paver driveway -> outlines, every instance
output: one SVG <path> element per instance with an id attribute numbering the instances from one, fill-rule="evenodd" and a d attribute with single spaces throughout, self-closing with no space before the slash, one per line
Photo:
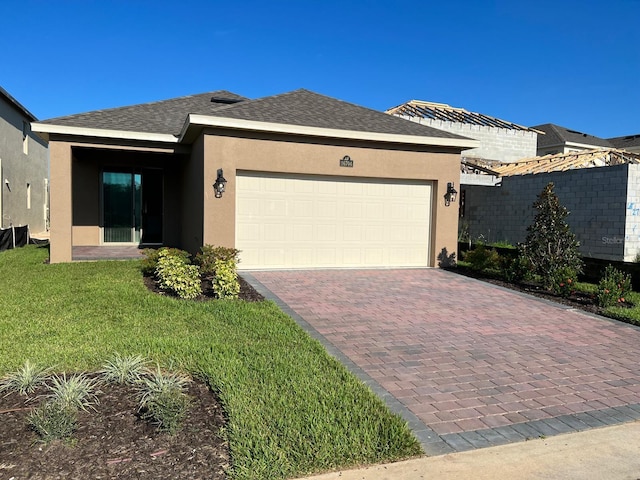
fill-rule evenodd
<path id="1" fill-rule="evenodd" d="M 598 317 L 438 269 L 405 269 L 401 270 L 337 270 L 256 272 L 242 275 L 265 293 L 271 292 L 284 308 L 387 401 L 392 408 L 406 418 L 429 454 L 464 450 L 640 419 L 640 329 Z"/>

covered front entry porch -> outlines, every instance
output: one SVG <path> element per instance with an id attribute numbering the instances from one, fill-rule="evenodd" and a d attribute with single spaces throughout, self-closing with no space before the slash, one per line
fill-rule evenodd
<path id="1" fill-rule="evenodd" d="M 173 149 L 112 147 L 103 145 L 74 144 L 65 152 L 68 157 L 52 151 L 52 181 L 68 182 L 71 195 L 66 198 L 52 198 L 51 262 L 56 263 L 60 261 L 139 258 L 143 247 L 177 246 L 181 244 L 182 219 L 183 172 L 189 161 L 189 154 L 177 152 Z M 71 217 L 70 228 L 64 229 L 65 222 L 60 220 L 61 215 Z M 67 176 L 54 178 L 54 174 L 62 170 L 67 170 Z M 60 168 L 66 162 L 68 170 Z"/>

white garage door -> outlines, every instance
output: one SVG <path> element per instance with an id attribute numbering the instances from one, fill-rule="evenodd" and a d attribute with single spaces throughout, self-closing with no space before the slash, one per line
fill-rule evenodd
<path id="1" fill-rule="evenodd" d="M 428 266 L 432 191 L 430 182 L 291 175 L 279 176 L 261 173 L 238 173 L 237 182 L 236 245 L 241 251 L 239 269 L 250 269 L 357 267 L 391 267 Z"/>

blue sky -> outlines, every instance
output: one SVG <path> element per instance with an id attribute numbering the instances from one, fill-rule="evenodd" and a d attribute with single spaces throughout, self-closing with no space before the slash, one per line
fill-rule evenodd
<path id="1" fill-rule="evenodd" d="M 640 133 L 640 0 L 439 1 L 419 0 L 356 1 L 344 0 L 253 1 L 157 0 L 99 1 L 87 0 L 1 0 L 0 5 L 1 31 L 0 84 L 40 119 L 224 89 L 253 98 L 304 88 L 382 111 L 411 99 L 441 102 L 529 126 L 551 122 L 605 138 Z"/>

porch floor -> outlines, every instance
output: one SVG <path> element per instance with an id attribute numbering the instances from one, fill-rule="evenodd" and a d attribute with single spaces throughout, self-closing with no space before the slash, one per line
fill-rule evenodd
<path id="1" fill-rule="evenodd" d="M 143 258 L 143 250 L 139 246 L 133 245 L 125 245 L 121 246 L 72 246 L 72 261 L 114 260 L 126 260 Z"/>

